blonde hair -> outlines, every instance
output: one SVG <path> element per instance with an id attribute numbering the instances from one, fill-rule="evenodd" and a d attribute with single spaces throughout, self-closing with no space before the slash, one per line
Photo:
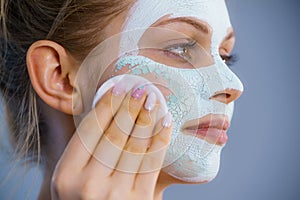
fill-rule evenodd
<path id="1" fill-rule="evenodd" d="M 132 2 L 120 0 L 35 0 L 1 0 L 1 11 L 0 22 L 1 26 L 0 35 L 0 90 L 4 99 L 10 132 L 10 137 L 16 151 L 19 154 L 23 157 L 29 157 L 34 160 L 38 160 L 41 153 L 41 147 L 44 143 L 47 127 L 43 120 L 43 116 L 37 105 L 37 95 L 32 87 L 26 66 L 26 54 L 28 49 L 35 41 L 43 39 L 51 40 L 61 45 L 65 48 L 75 57 L 81 60 L 101 41 L 102 30 L 109 24 L 112 18 L 129 8 Z"/>

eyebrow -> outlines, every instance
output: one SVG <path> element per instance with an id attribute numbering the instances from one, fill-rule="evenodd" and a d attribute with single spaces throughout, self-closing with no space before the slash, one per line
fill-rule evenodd
<path id="1" fill-rule="evenodd" d="M 183 22 L 189 24 L 193 26 L 197 29 L 205 33 L 205 34 L 209 34 L 210 32 L 209 28 L 206 25 L 196 21 L 192 19 L 182 17 L 180 18 L 174 18 L 166 20 L 163 21 L 158 23 L 158 24 L 155 25 L 157 26 L 164 25 L 177 22 Z"/>

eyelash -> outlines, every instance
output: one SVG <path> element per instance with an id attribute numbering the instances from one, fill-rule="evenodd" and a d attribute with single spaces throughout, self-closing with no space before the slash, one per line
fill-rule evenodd
<path id="1" fill-rule="evenodd" d="M 182 43 L 167 47 L 165 51 L 170 54 L 177 56 L 186 61 L 189 61 L 191 59 L 191 55 L 187 55 L 188 57 L 189 58 L 185 57 L 179 53 L 174 52 L 174 50 L 181 48 L 183 52 L 183 49 L 188 49 L 187 52 L 188 53 L 191 48 L 195 47 L 196 43 L 197 42 L 193 40 L 193 41 L 186 43 Z M 236 64 L 238 60 L 238 56 L 237 54 L 233 54 L 231 55 L 220 55 L 221 57 L 228 66 L 230 67 Z"/>
<path id="2" fill-rule="evenodd" d="M 229 67 L 230 67 L 236 64 L 238 60 L 238 56 L 237 54 L 233 54 L 228 56 L 226 55 L 221 55 L 221 57 Z"/>
<path id="3" fill-rule="evenodd" d="M 178 56 L 184 60 L 187 61 L 191 59 L 191 55 L 187 55 L 189 54 L 189 50 L 194 47 L 195 47 L 196 43 L 196 41 L 192 41 L 187 43 L 182 43 L 167 47 L 165 51 L 168 53 L 172 54 L 173 55 Z M 183 52 L 181 53 L 174 52 L 176 51 L 180 52 L 178 51 L 180 50 Z M 186 49 L 186 53 L 185 51 Z"/>

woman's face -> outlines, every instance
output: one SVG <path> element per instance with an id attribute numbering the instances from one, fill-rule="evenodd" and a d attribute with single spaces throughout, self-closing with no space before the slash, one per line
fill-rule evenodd
<path id="1" fill-rule="evenodd" d="M 234 33 L 231 26 L 224 0 L 154 0 L 150 1 L 138 0 L 128 13 L 119 35 L 110 39 L 97 47 L 85 61 L 83 65 L 94 63 L 99 67 L 99 62 L 104 63 L 103 59 L 107 59 L 105 66 L 113 60 L 115 64 L 99 72 L 101 76 L 100 81 L 97 81 L 97 87 L 110 77 L 126 73 L 144 77 L 156 85 L 161 91 L 165 97 L 169 111 L 173 115 L 174 126 L 170 144 L 164 164 L 164 172 L 179 180 L 187 182 L 204 182 L 212 180 L 217 174 L 219 167 L 220 153 L 227 140 L 227 132 L 233 112 L 233 101 L 239 97 L 243 90 L 242 84 L 225 63 L 232 50 L 234 43 Z M 103 49 L 111 49 L 110 53 L 103 54 Z M 112 57 L 108 59 L 112 55 L 117 55 L 117 59 Z M 95 59 L 97 52 L 101 54 Z"/>

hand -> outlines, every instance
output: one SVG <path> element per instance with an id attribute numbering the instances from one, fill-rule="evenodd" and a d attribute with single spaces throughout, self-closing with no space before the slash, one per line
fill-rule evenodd
<path id="1" fill-rule="evenodd" d="M 159 104 L 154 93 L 146 94 L 145 88 L 141 87 L 133 89 L 128 93 L 122 90 L 122 83 L 118 83 L 115 87 L 107 92 L 97 104 L 95 108 L 84 118 L 71 139 L 56 167 L 55 171 L 53 175 L 51 187 L 52 199 L 58 200 L 95 199 L 99 200 L 136 199 L 153 200 L 157 179 L 162 166 L 166 151 L 169 141 L 172 128 L 172 121 L 169 114 L 162 119 L 156 120 Z"/>

